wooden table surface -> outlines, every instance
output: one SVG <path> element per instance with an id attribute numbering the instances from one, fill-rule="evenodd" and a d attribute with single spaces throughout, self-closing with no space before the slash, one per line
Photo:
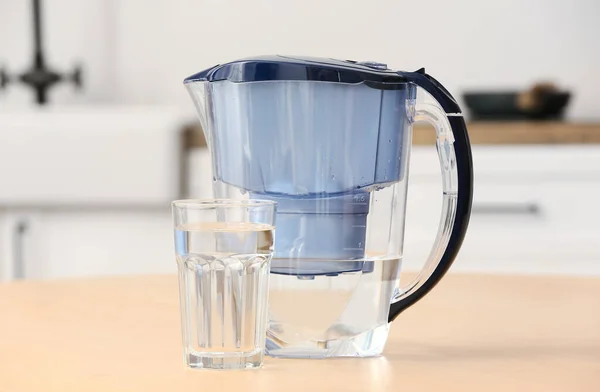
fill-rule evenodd
<path id="1" fill-rule="evenodd" d="M 600 391 L 600 278 L 586 278 L 486 276 L 449 274 L 428 297 L 404 313 L 395 322 L 383 357 L 364 359 L 304 360 L 267 359 L 264 368 L 259 370 L 225 371 L 190 370 L 183 367 L 181 359 L 177 282 L 174 276 L 131 277 L 69 280 L 46 282 L 19 282 L 0 285 L 0 391 L 208 391 L 416 391 Z"/>

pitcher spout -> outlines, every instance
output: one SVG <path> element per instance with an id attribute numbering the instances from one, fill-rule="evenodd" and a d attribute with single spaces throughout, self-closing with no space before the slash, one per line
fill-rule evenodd
<path id="1" fill-rule="evenodd" d="M 199 120 L 202 129 L 208 146 L 211 147 L 211 140 L 209 118 L 208 90 L 210 87 L 208 81 L 195 81 L 186 79 L 185 86 L 194 104 Z"/>

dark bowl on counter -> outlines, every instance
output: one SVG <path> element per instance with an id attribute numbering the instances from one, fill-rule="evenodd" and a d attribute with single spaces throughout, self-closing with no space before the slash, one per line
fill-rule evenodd
<path id="1" fill-rule="evenodd" d="M 525 93 L 514 91 L 508 92 L 468 92 L 463 94 L 463 98 L 471 118 L 475 120 L 556 120 L 562 119 L 571 96 L 570 92 L 544 92 L 537 94 L 532 98 L 534 104 L 528 105 L 522 105 L 523 99 Z"/>

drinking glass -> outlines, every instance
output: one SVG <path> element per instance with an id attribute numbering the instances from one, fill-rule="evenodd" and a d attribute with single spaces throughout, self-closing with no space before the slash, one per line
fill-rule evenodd
<path id="1" fill-rule="evenodd" d="M 214 200 L 179 200 L 172 203 L 175 232 L 175 248 L 179 274 L 179 283 L 184 364 L 193 368 L 226 369 L 256 368 L 262 366 L 266 336 L 269 271 L 274 242 L 274 225 L 276 206 L 273 201 L 251 200 L 218 199 Z"/>

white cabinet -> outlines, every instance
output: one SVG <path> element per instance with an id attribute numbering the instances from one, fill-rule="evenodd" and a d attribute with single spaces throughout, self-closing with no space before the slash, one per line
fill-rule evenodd
<path id="1" fill-rule="evenodd" d="M 0 281 L 12 280 L 15 275 L 19 273 L 15 267 L 15 263 L 19 260 L 18 247 L 14 245 L 19 235 L 18 230 L 18 221 L 13 218 L 10 214 L 5 211 L 0 210 Z"/>
<path id="2" fill-rule="evenodd" d="M 132 274 L 164 273 L 177 271 L 173 253 L 172 226 L 169 205 L 162 209 L 137 211 L 117 210 L 13 210 L 0 215 L 1 228 L 0 239 L 2 267 L 1 280 L 26 279 L 37 279 Z"/>
<path id="3" fill-rule="evenodd" d="M 185 117 L 176 109 L 165 107 L 84 106 L 28 109 L 0 113 L 0 249 L 0 280 L 27 278 L 41 279 L 81 276 L 174 272 L 170 201 L 181 197 L 182 151 L 180 129 Z"/>
<path id="4" fill-rule="evenodd" d="M 32 215 L 31 211 L 21 211 L 5 210 L 0 212 L 0 281 L 7 281 L 19 279 L 24 279 L 26 275 L 24 268 L 25 264 L 25 260 L 30 258 L 34 252 L 34 248 L 27 245 L 28 233 L 32 219 Z"/>
<path id="5" fill-rule="evenodd" d="M 474 196 L 471 220 L 466 239 L 452 270 L 489 272 L 600 275 L 600 248 L 597 244 L 600 239 L 600 207 L 596 197 L 600 192 L 600 146 L 515 146 L 487 147 L 475 145 L 473 149 L 474 169 Z M 408 197 L 405 260 L 408 268 L 417 268 L 427 255 L 435 234 L 440 212 L 440 185 L 435 150 L 424 147 L 415 147 L 411 161 L 411 174 Z"/>
<path id="6" fill-rule="evenodd" d="M 464 244 L 452 270 L 470 272 L 600 275 L 600 206 L 596 198 L 600 193 L 600 146 L 477 146 L 473 147 L 475 177 L 473 212 Z M 176 268 L 173 255 L 172 232 L 169 203 L 165 201 L 139 207 L 86 206 L 6 207 L 0 210 L 0 280 L 10 280 L 21 277 L 38 279 L 83 276 L 158 273 L 174 272 Z M 406 223 L 404 267 L 410 270 L 417 269 L 425 261 L 437 232 L 441 207 L 441 183 L 436 150 L 432 147 L 415 146 L 412 151 Z M 211 197 L 210 157 L 206 149 L 191 152 L 189 159 L 189 197 Z"/>

